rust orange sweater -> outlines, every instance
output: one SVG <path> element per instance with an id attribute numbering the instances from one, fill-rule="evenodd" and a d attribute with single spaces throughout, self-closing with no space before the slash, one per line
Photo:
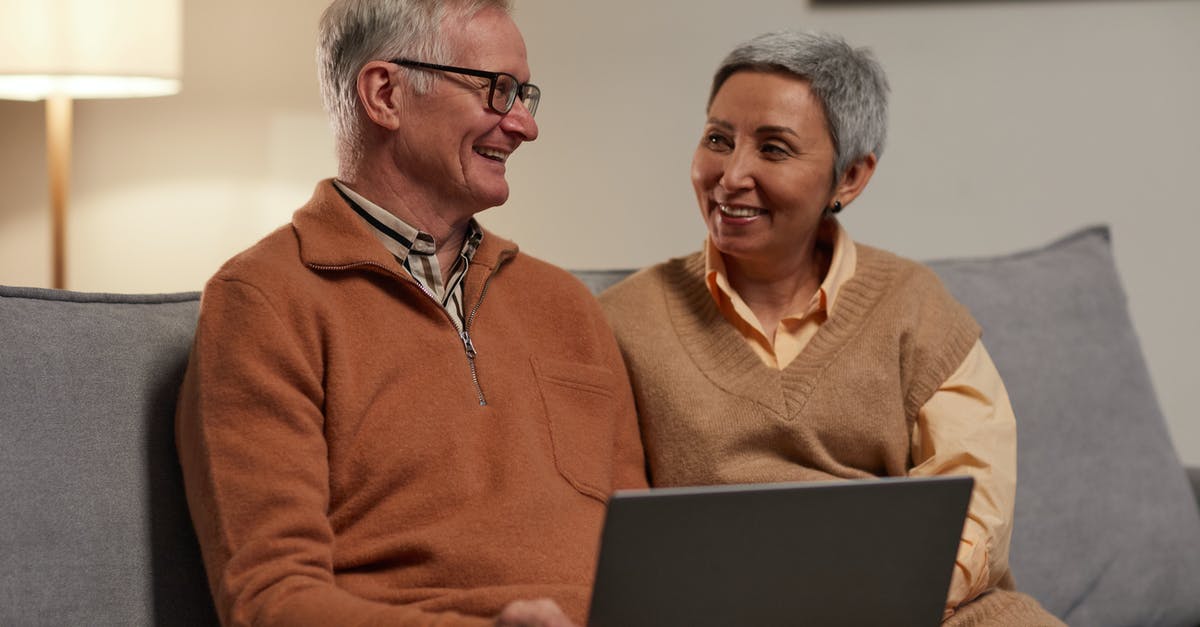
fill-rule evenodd
<path id="1" fill-rule="evenodd" d="M 507 603 L 518 598 L 551 597 L 576 621 L 584 620 L 605 500 L 613 488 L 645 486 L 644 465 L 632 398 L 619 351 L 598 307 L 584 286 L 564 271 L 520 253 L 513 244 L 487 232 L 464 283 L 474 359 L 443 309 L 418 288 L 335 191 L 330 181 L 320 183 L 312 200 L 286 225 L 224 265 L 205 288 L 195 342 L 179 401 L 176 435 L 189 503 L 221 621 L 228 625 L 484 625 Z"/>

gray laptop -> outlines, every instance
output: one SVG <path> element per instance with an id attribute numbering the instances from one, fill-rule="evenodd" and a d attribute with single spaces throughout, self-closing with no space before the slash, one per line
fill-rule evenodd
<path id="1" fill-rule="evenodd" d="M 592 627 L 787 625 L 877 625 L 937 626 L 940 622 L 974 480 L 969 477 L 939 477 L 677 488 L 617 492 L 610 501 L 602 536 L 588 625 Z"/>

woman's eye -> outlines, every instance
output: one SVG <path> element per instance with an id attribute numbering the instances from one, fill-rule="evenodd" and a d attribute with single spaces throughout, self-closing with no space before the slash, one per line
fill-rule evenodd
<path id="1" fill-rule="evenodd" d="M 727 148 L 731 145 L 727 138 L 722 135 L 715 133 L 710 133 L 705 135 L 704 142 L 708 147 L 715 149 L 722 149 Z"/>
<path id="2" fill-rule="evenodd" d="M 771 157 L 775 157 L 780 158 L 788 155 L 790 152 L 783 147 L 775 144 L 764 144 L 760 149 L 761 152 Z"/>

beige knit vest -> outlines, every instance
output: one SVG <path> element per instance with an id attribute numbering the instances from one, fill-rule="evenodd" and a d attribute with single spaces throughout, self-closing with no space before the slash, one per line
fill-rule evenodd
<path id="1" fill-rule="evenodd" d="M 960 364 L 979 337 L 981 329 L 963 306 L 952 298 L 929 268 L 874 248 L 859 245 L 855 276 L 840 289 L 831 315 L 799 356 L 782 371 L 766 366 L 716 308 L 704 281 L 704 261 L 700 252 L 648 268 L 609 290 L 601 297 L 630 369 L 652 481 L 658 486 L 763 482 L 906 475 L 911 466 L 911 437 L 918 410 Z"/>

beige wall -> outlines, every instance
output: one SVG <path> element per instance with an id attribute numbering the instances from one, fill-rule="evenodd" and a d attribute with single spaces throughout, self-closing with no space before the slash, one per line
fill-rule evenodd
<path id="1" fill-rule="evenodd" d="M 1195 330 L 1198 205 L 1194 182 L 1200 167 L 1200 72 L 1200 3 L 1183 0 L 844 2 L 673 0 L 518 0 L 517 20 L 527 36 L 534 75 L 546 94 L 539 117 L 543 137 L 510 160 L 511 203 L 484 215 L 486 224 L 516 239 L 528 251 L 570 268 L 642 265 L 696 248 L 702 236 L 687 175 L 711 70 L 731 45 L 764 30 L 787 26 L 832 30 L 875 48 L 894 83 L 890 146 L 866 195 L 844 215 L 855 237 L 918 258 L 997 253 L 1039 244 L 1086 224 L 1110 223 L 1132 313 L 1178 449 L 1186 461 L 1200 464 L 1200 422 L 1187 392 L 1196 386 L 1200 334 Z M 319 178 L 333 174 L 329 135 L 316 91 L 312 49 L 316 20 L 326 0 L 185 1 L 184 93 L 163 99 L 77 103 L 69 264 L 70 288 L 128 292 L 197 290 L 223 260 L 285 221 Z M 50 273 L 41 103 L 0 102 L 0 283 L 45 286 Z"/>

